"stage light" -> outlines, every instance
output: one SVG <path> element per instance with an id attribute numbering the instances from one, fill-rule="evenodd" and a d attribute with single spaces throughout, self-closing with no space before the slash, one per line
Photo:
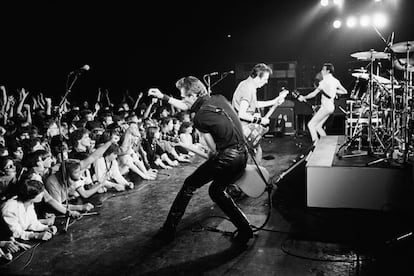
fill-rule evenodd
<path id="1" fill-rule="evenodd" d="M 369 16 L 367 15 L 362 15 L 360 19 L 360 24 L 362 27 L 366 27 L 370 25 L 371 20 Z"/>
<path id="2" fill-rule="evenodd" d="M 342 24 L 343 23 L 339 20 L 335 20 L 333 23 L 333 27 L 336 29 L 337 29 L 341 28 Z"/>
<path id="3" fill-rule="evenodd" d="M 329 0 L 321 0 L 320 3 L 321 5 L 325 7 L 329 5 Z"/>
<path id="4" fill-rule="evenodd" d="M 376 27 L 381 28 L 386 26 L 388 21 L 386 16 L 384 14 L 380 13 L 373 15 L 373 25 Z"/>
<path id="5" fill-rule="evenodd" d="M 381 2 L 381 0 L 373 0 L 376 2 Z"/>
<path id="6" fill-rule="evenodd" d="M 333 0 L 333 2 L 335 5 L 342 6 L 344 1 L 342 0 Z"/>
<path id="7" fill-rule="evenodd" d="M 353 16 L 349 16 L 351 17 L 348 17 L 346 21 L 346 25 L 350 28 L 351 28 L 355 27 L 357 23 L 357 19 Z"/>

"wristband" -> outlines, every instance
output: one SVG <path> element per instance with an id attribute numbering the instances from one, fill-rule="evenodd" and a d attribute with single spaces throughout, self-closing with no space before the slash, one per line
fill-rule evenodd
<path id="1" fill-rule="evenodd" d="M 163 94 L 162 100 L 166 102 L 168 102 L 170 98 L 170 96 Z"/>

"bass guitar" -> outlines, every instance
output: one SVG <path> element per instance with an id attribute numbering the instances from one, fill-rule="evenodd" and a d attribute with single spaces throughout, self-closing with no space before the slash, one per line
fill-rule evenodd
<path id="1" fill-rule="evenodd" d="M 312 110 L 313 115 L 319 108 L 319 106 L 315 105 L 313 105 L 310 103 L 306 101 L 300 101 L 310 107 Z M 295 91 L 291 91 L 291 93 L 290 93 L 295 100 L 298 100 L 301 95 L 297 90 L 293 90 Z"/>
<path id="2" fill-rule="evenodd" d="M 246 138 L 246 141 L 250 148 L 255 148 L 259 145 L 260 141 L 264 135 L 265 134 L 269 131 L 269 125 L 264 125 L 256 123 L 250 123 L 248 124 L 243 126 L 243 133 Z M 280 105 L 278 100 L 277 103 L 273 105 L 262 119 L 264 118 L 269 119 L 279 105 Z M 289 94 L 289 91 L 284 89 L 279 94 L 278 98 L 283 99 Z"/>

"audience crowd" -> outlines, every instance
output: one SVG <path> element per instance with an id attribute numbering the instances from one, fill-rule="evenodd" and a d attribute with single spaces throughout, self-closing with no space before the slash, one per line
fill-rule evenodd
<path id="1" fill-rule="evenodd" d="M 32 240 L 47 241 L 57 233 L 57 228 L 54 224 L 57 215 L 76 218 L 102 204 L 99 194 L 109 192 L 120 192 L 132 189 L 138 182 L 156 180 L 160 170 L 169 170 L 191 161 L 194 155 L 188 148 L 197 148 L 205 152 L 206 147 L 196 130 L 192 128 L 192 115 L 187 111 L 180 111 L 154 98 L 144 97 L 142 92 L 135 99 L 126 92 L 120 103 L 112 103 L 107 90 L 98 92 L 97 102 L 92 106 L 86 101 L 79 105 L 70 103 L 67 99 L 56 102 L 40 93 L 35 95 L 23 89 L 11 92 L 0 86 L 0 182 L 0 257 L 10 261 L 16 252 L 30 248 L 25 241 Z"/>

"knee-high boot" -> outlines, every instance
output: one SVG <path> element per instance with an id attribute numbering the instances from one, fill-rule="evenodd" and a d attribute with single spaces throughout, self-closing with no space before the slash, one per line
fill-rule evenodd
<path id="1" fill-rule="evenodd" d="M 237 206 L 232 199 L 226 192 L 223 191 L 216 195 L 212 198 L 221 209 L 229 218 L 232 222 L 238 229 L 238 233 L 235 238 L 235 241 L 241 243 L 246 243 L 249 239 L 253 237 L 253 232 L 248 221 L 246 217 L 243 213 Z"/>
<path id="2" fill-rule="evenodd" d="M 172 205 L 166 220 L 163 225 L 160 231 L 156 234 L 156 238 L 169 241 L 174 239 L 175 233 L 176 228 L 184 214 L 187 206 L 193 195 L 193 189 L 186 187 L 182 187 L 182 188 L 177 195 Z"/>

